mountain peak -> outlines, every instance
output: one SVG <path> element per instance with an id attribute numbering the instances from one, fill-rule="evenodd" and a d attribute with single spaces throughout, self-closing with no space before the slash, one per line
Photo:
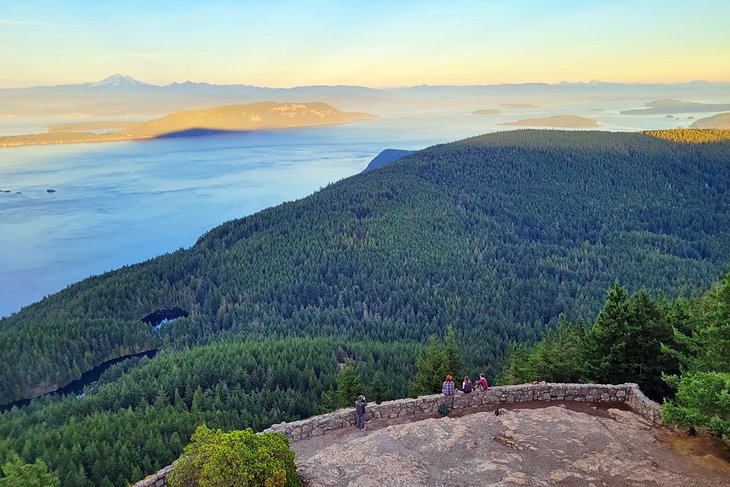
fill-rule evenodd
<path id="1" fill-rule="evenodd" d="M 111 87 L 109 86 L 118 87 L 144 86 L 148 84 L 139 81 L 135 79 L 130 76 L 124 75 L 117 73 L 102 80 L 97 82 L 88 83 L 88 87 Z"/>

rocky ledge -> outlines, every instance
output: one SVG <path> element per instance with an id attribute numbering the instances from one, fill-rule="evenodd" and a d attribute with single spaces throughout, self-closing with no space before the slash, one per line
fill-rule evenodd
<path id="1" fill-rule="evenodd" d="M 692 456 L 676 452 L 664 437 L 671 434 L 631 411 L 598 405 L 572 402 L 559 405 L 529 409 L 517 404 L 501 409 L 499 415 L 484 411 L 458 417 L 431 418 L 369 430 L 317 437 L 292 444 L 301 476 L 308 487 L 341 486 L 552 486 L 684 486 L 701 485 L 721 487 L 730 485 L 730 468 L 708 458 L 705 454 Z"/>
<path id="2" fill-rule="evenodd" d="M 461 485 L 594 486 L 699 486 L 730 487 L 730 465 L 718 455 L 701 449 L 699 454 L 686 442 L 695 441 L 663 427 L 660 405 L 646 398 L 636 384 L 560 384 L 541 383 L 494 387 L 485 392 L 459 393 L 448 401 L 449 417 L 439 418 L 438 407 L 446 399 L 440 394 L 369 405 L 366 410 L 366 431 L 355 430 L 353 409 L 345 409 L 295 422 L 274 425 L 266 431 L 281 432 L 290 438 L 299 471 L 307 486 L 384 486 Z M 136 483 L 133 487 L 167 487 L 166 479 L 171 467 L 166 468 Z M 504 414 L 495 415 L 497 409 Z"/>

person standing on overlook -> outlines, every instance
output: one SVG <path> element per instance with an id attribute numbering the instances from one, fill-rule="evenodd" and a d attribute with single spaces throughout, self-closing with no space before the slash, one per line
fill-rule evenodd
<path id="1" fill-rule="evenodd" d="M 355 403 L 356 425 L 357 429 L 363 430 L 365 429 L 364 420 L 365 408 L 367 404 L 363 395 L 359 395 Z"/>

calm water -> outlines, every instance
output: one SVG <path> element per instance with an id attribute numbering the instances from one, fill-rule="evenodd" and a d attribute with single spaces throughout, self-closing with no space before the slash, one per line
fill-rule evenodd
<path id="1" fill-rule="evenodd" d="M 202 233 L 221 223 L 287 201 L 304 197 L 329 183 L 360 172 L 375 155 L 385 148 L 418 149 L 491 131 L 510 129 L 497 123 L 529 117 L 569 113 L 594 117 L 609 130 L 638 130 L 648 128 L 670 128 L 691 123 L 657 117 L 624 117 L 614 111 L 588 112 L 589 105 L 491 117 L 459 113 L 426 113 L 388 117 L 336 126 L 132 142 L 0 149 L 0 190 L 11 191 L 0 193 L 0 316 L 8 315 L 31 303 L 85 277 L 144 260 L 193 244 Z M 0 134 L 26 133 L 51 120 L 0 120 Z"/>

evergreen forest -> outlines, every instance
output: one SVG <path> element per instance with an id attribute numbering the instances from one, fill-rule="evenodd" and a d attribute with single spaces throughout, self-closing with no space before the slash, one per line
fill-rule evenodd
<path id="1" fill-rule="evenodd" d="M 381 399 L 403 397 L 418 390 L 413 383 L 419 361 L 435 335 L 459 344 L 465 374 L 475 377 L 485 371 L 491 383 L 500 371 L 504 381 L 564 379 L 639 383 L 654 398 L 680 396 L 682 376 L 705 370 L 695 337 L 706 335 L 701 311 L 730 263 L 730 140 L 690 144 L 634 133 L 521 130 L 480 136 L 419 151 L 380 168 L 334 183 L 310 196 L 223 224 L 203 235 L 193 247 L 83 280 L 0 321 L 0 405 L 35 397 L 77 379 L 84 372 L 112 358 L 158 348 L 155 358 L 134 358 L 111 367 L 81 398 L 46 396 L 0 413 L 0 464 L 18 457 L 29 465 L 40 459 L 66 486 L 125 486 L 177 459 L 198 425 L 226 430 L 249 428 L 260 431 L 273 423 L 307 417 L 344 404 L 337 392 L 341 371 L 356 375 L 366 393 Z M 602 349 L 615 335 L 636 338 L 657 333 L 637 350 Z M 175 306 L 190 314 L 156 326 L 141 319 L 156 310 Z M 539 361 L 557 349 L 567 363 Z"/>

